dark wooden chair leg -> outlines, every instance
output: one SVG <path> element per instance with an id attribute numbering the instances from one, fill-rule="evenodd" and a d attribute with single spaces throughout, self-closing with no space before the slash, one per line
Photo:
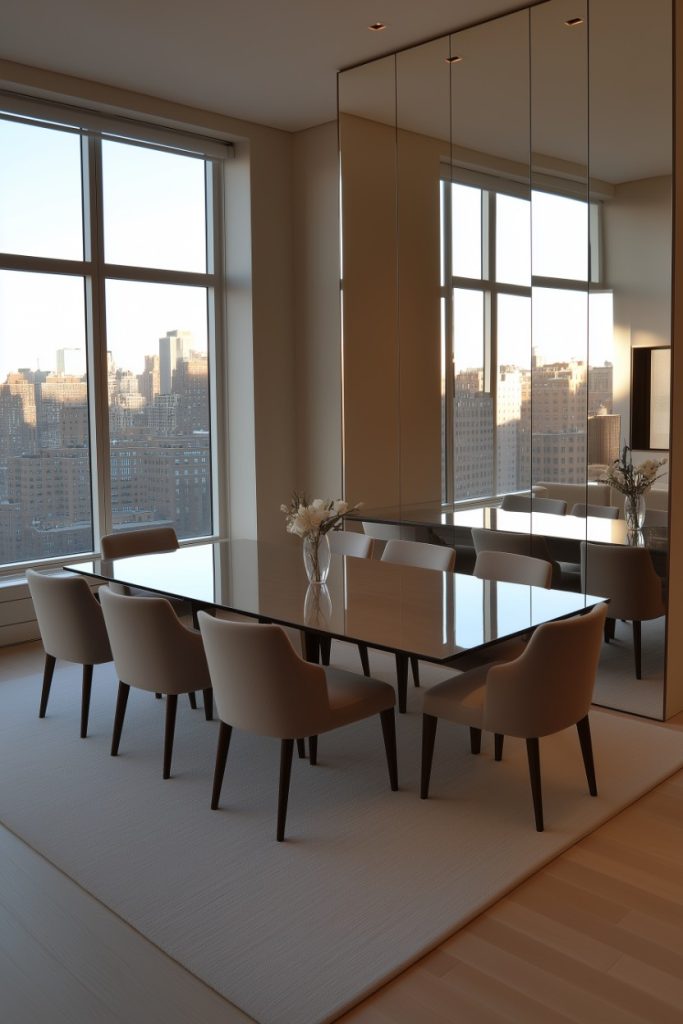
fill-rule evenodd
<path id="1" fill-rule="evenodd" d="M 45 660 L 43 680 L 39 711 L 39 718 L 44 718 L 46 713 L 51 686 L 53 676 L 56 662 L 56 658 L 52 655 L 46 654 Z"/>
<path id="2" fill-rule="evenodd" d="M 203 690 L 204 706 L 206 721 L 213 721 L 213 695 L 212 688 L 209 687 Z"/>
<path id="3" fill-rule="evenodd" d="M 398 703 L 399 712 L 402 714 L 406 713 L 407 698 L 408 665 L 409 661 L 408 656 L 397 652 L 395 656 L 397 677 Z"/>
<path id="4" fill-rule="evenodd" d="M 306 759 L 307 755 L 306 753 L 305 738 L 299 738 L 296 740 L 297 748 L 297 752 L 299 759 Z"/>
<path id="5" fill-rule="evenodd" d="M 359 642 L 358 647 L 363 673 L 366 676 L 370 676 L 369 654 L 367 645 L 360 643 Z"/>
<path id="6" fill-rule="evenodd" d="M 309 763 L 314 766 L 317 764 L 317 756 L 318 736 L 317 735 L 309 737 Z"/>
<path id="7" fill-rule="evenodd" d="M 320 638 L 320 661 L 323 666 L 329 666 L 330 662 L 331 648 L 331 637 L 325 636 Z"/>
<path id="8" fill-rule="evenodd" d="M 398 791 L 397 750 L 395 724 L 395 716 L 393 708 L 389 708 L 380 713 L 380 717 L 387 762 L 390 782 L 390 787 L 392 791 Z"/>
<path id="9" fill-rule="evenodd" d="M 607 616 L 604 625 L 604 639 L 605 643 L 608 643 L 615 638 L 615 634 L 616 620 Z"/>
<path id="10" fill-rule="evenodd" d="M 589 720 L 588 716 L 586 716 L 577 723 L 577 728 L 586 775 L 591 796 L 597 796 L 597 789 L 593 755 Z"/>
<path id="11" fill-rule="evenodd" d="M 438 722 L 438 718 L 423 713 L 422 744 L 421 781 L 420 795 L 421 799 L 427 799 L 429 794 L 429 788 L 436 731 Z"/>
<path id="12" fill-rule="evenodd" d="M 81 738 L 86 738 L 87 734 L 93 674 L 93 665 L 83 665 L 82 688 L 81 715 L 81 721 L 80 734 Z"/>
<path id="13" fill-rule="evenodd" d="M 475 727 L 470 727 L 469 731 L 470 735 L 470 741 L 471 753 L 475 755 L 479 754 L 481 750 L 481 744 L 482 730 Z"/>
<path id="14" fill-rule="evenodd" d="M 544 829 L 542 800 L 540 758 L 539 739 L 534 737 L 526 740 L 530 779 L 534 809 L 536 828 L 541 833 Z"/>
<path id="15" fill-rule="evenodd" d="M 129 693 L 130 687 L 123 682 L 119 682 L 112 739 L 111 755 L 116 756 L 118 752 Z"/>
<path id="16" fill-rule="evenodd" d="M 633 621 L 633 635 L 634 651 L 635 669 L 636 679 L 642 679 L 642 671 L 641 652 L 642 648 L 641 641 L 641 621 Z"/>
<path id="17" fill-rule="evenodd" d="M 168 694 L 167 699 L 165 725 L 163 767 L 163 779 L 170 778 L 171 765 L 177 708 L 178 698 L 176 694 Z"/>
<path id="18" fill-rule="evenodd" d="M 195 630 L 199 630 L 198 612 L 199 608 L 195 602 L 191 602 L 191 614 L 193 627 Z"/>
<path id="19" fill-rule="evenodd" d="M 197 706 L 196 693 L 192 692 L 188 694 L 188 696 L 190 705 L 192 710 L 196 710 Z"/>
<path id="20" fill-rule="evenodd" d="M 281 843 L 284 839 L 286 818 L 293 752 L 294 741 L 290 739 L 282 739 L 281 743 L 280 774 L 278 800 L 277 823 L 276 839 Z"/>
<path id="21" fill-rule="evenodd" d="M 502 759 L 504 740 L 504 735 L 495 733 L 494 736 L 494 757 L 495 761 L 501 761 Z"/>
<path id="22" fill-rule="evenodd" d="M 420 687 L 419 668 L 419 659 L 415 656 L 411 656 L 410 661 L 413 678 L 413 680 L 415 687 Z"/>
<path id="23" fill-rule="evenodd" d="M 221 721 L 220 723 L 216 755 L 213 783 L 211 802 L 211 809 L 214 810 L 218 808 L 224 774 L 232 732 L 231 726 Z"/>

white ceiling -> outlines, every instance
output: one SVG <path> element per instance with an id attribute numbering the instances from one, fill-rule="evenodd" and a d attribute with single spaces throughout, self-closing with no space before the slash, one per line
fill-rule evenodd
<path id="1" fill-rule="evenodd" d="M 332 120 L 336 117 L 336 72 L 342 68 L 523 6 L 515 0 L 306 0 L 98 0 L 5 0 L 0 15 L 0 58 L 144 93 L 293 132 Z M 377 20 L 388 24 L 383 32 L 370 32 L 367 26 Z"/>

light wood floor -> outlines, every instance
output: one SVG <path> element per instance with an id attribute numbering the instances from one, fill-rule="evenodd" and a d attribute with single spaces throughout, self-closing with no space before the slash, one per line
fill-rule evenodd
<path id="1" fill-rule="evenodd" d="M 410 969 L 340 1019 L 339 1024 L 549 1024 L 567 1020 L 584 1024 L 679 1024 L 683 1017 L 683 770 L 560 857 Z M 0 827 L 0 1020 L 6 1024 L 242 1024 L 250 1020 L 146 940 L 12 834 Z M 683 714 L 669 725 L 683 729 Z"/>

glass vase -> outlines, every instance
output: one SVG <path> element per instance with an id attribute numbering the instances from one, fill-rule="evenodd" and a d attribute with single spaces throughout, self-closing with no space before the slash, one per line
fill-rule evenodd
<path id="1" fill-rule="evenodd" d="M 330 551 L 329 540 L 326 534 L 316 533 L 307 534 L 303 539 L 303 560 L 308 579 L 311 584 L 324 584 L 328 576 L 330 564 Z"/>
<path id="2" fill-rule="evenodd" d="M 632 531 L 637 531 L 642 530 L 644 524 L 646 509 L 646 502 L 643 494 L 637 495 L 626 495 L 624 502 L 624 516 L 628 529 Z"/>

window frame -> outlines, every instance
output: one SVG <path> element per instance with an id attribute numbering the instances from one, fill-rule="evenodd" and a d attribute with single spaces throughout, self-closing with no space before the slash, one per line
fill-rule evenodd
<path id="1" fill-rule="evenodd" d="M 60 556 L 38 558 L 0 564 L 0 578 L 16 576 L 29 566 L 51 566 L 90 559 L 99 552 L 101 537 L 113 530 L 105 291 L 107 280 L 120 280 L 138 283 L 196 286 L 206 289 L 207 313 L 208 394 L 210 434 L 208 455 L 211 480 L 211 533 L 182 540 L 188 544 L 224 536 L 226 528 L 227 442 L 224 426 L 227 420 L 225 374 L 225 161 L 234 154 L 231 143 L 216 139 L 210 139 L 123 118 L 116 118 L 0 92 L 0 119 L 80 136 L 83 260 L 21 255 L 0 251 L 0 270 L 80 277 L 84 281 L 85 339 L 86 348 L 93 550 Z M 104 256 L 102 144 L 105 140 L 198 158 L 204 160 L 206 247 L 206 273 L 107 263 Z"/>

